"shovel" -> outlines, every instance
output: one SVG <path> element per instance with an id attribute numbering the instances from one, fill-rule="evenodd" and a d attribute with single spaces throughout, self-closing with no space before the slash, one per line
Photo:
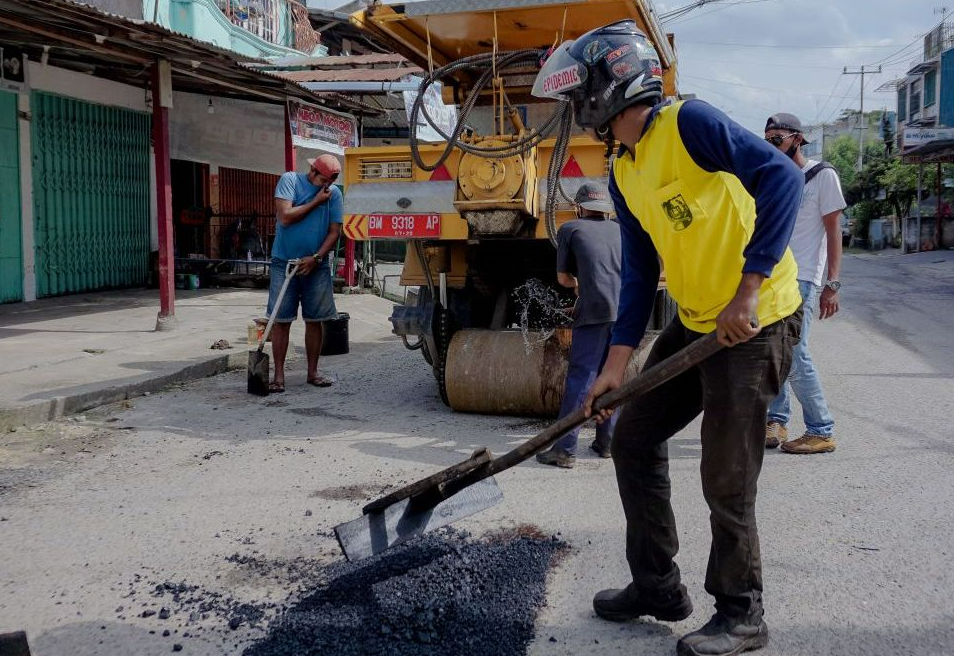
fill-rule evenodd
<path id="1" fill-rule="evenodd" d="M 257 350 L 249 352 L 247 382 L 247 393 L 266 397 L 269 393 L 269 374 L 270 364 L 269 355 L 263 351 L 291 278 L 296 274 L 300 262 L 297 258 L 289 261 L 286 265 L 285 277 L 279 293 L 274 303 L 272 312 L 258 346 Z"/>
<path id="2" fill-rule="evenodd" d="M 361 517 L 333 528 L 347 560 L 352 561 L 373 555 L 432 530 L 447 525 L 497 504 L 504 498 L 492 476 L 516 465 L 548 447 L 570 430 L 589 421 L 581 409 L 553 423 L 550 427 L 504 455 L 494 458 L 486 448 L 479 449 L 468 459 L 389 494 L 364 506 Z M 716 333 L 711 332 L 617 388 L 598 397 L 593 404 L 594 411 L 614 408 L 653 389 L 690 369 L 721 349 Z"/>

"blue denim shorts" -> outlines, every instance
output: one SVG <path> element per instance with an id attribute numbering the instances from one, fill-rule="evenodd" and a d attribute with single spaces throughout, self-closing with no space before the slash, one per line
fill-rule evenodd
<path id="1" fill-rule="evenodd" d="M 289 283 L 275 320 L 280 323 L 291 323 L 297 318 L 300 304 L 302 319 L 307 322 L 326 321 L 338 317 L 334 301 L 330 262 L 325 262 L 309 275 L 295 275 Z M 285 263 L 273 263 L 270 267 L 270 281 L 267 316 L 271 316 L 274 305 L 283 284 L 285 275 Z"/>

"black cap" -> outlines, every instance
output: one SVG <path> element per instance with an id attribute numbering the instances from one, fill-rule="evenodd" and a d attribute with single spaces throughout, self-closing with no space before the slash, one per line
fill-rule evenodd
<path id="1" fill-rule="evenodd" d="M 588 182 L 580 186 L 574 198 L 574 203 L 579 206 L 588 210 L 610 214 L 614 211 L 607 188 L 600 184 Z"/>
<path id="2" fill-rule="evenodd" d="M 797 132 L 803 135 L 803 143 L 810 143 L 804 136 L 804 131 L 800 119 L 796 116 L 790 113 L 780 112 L 769 117 L 766 122 L 765 131 L 773 129 L 784 130 L 788 130 L 793 132 Z"/>

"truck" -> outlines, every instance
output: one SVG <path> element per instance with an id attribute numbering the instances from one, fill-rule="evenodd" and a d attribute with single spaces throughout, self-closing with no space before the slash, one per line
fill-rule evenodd
<path id="1" fill-rule="evenodd" d="M 650 0 L 425 0 L 412 3 L 377 2 L 351 16 L 354 23 L 426 72 L 419 98 L 440 88 L 440 99 L 459 108 L 458 124 L 442 129 L 443 142 L 423 143 L 414 137 L 418 122 L 440 127 L 419 103 L 412 113 L 408 145 L 352 147 L 345 150 L 345 235 L 358 240 L 406 238 L 407 248 L 400 284 L 412 289 L 404 304 L 395 305 L 390 321 L 407 348 L 419 350 L 432 369 L 442 400 L 456 411 L 533 416 L 555 416 L 561 402 L 571 334 L 564 306 L 573 304 L 556 282 L 555 261 L 556 230 L 575 215 L 571 199 L 584 182 L 606 182 L 613 153 L 606 146 L 575 130 L 567 103 L 544 102 L 529 93 L 543 57 L 557 44 L 618 20 L 633 19 L 658 51 L 666 96 L 677 95 L 676 58 L 672 34 L 665 34 Z M 656 316 L 674 311 L 661 291 Z"/>

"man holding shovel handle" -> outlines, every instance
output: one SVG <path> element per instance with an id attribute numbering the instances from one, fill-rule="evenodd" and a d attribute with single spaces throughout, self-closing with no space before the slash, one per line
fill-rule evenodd
<path id="1" fill-rule="evenodd" d="M 701 481 L 709 511 L 712 539 L 704 589 L 715 598 L 715 613 L 706 625 L 678 640 L 677 653 L 683 656 L 738 654 L 767 645 L 769 632 L 763 618 L 761 562 L 755 516 L 756 486 L 763 459 L 766 409 L 787 376 L 802 322 L 795 261 L 787 245 L 794 225 L 803 183 L 802 173 L 785 156 L 711 106 L 699 100 L 663 102 L 662 71 L 656 51 L 633 21 L 625 20 L 595 30 L 555 48 L 538 74 L 533 94 L 570 102 L 579 127 L 606 144 L 621 143 L 608 184 L 623 236 L 620 303 L 607 359 L 584 404 L 584 413 L 591 413 L 595 397 L 619 387 L 633 348 L 641 341 L 651 312 L 661 260 L 665 267 L 669 292 L 680 308 L 677 315 L 658 337 L 645 364 L 646 370 L 713 331 L 723 348 L 700 363 L 622 406 L 610 447 L 626 521 L 626 554 L 633 582 L 596 594 L 593 610 L 604 619 L 618 622 L 646 615 L 664 621 L 680 621 L 692 614 L 693 606 L 674 560 L 678 547 L 668 463 L 668 440 L 701 413 Z M 611 412 L 600 411 L 597 421 L 604 421 Z"/>
<path id="2" fill-rule="evenodd" d="M 274 360 L 274 377 L 269 385 L 269 393 L 283 392 L 285 387 L 284 365 L 289 341 L 290 324 L 297 318 L 299 304 L 305 325 L 305 346 L 307 362 L 307 384 L 319 387 L 329 386 L 333 382 L 318 372 L 318 362 L 322 341 L 322 322 L 336 318 L 337 313 L 333 298 L 332 275 L 328 253 L 332 252 L 339 237 L 343 219 L 341 191 L 333 185 L 341 170 L 339 161 L 330 154 L 308 160 L 309 173 L 287 172 L 281 176 L 275 190 L 276 234 L 272 249 L 268 313 L 277 312 L 271 335 Z M 275 305 L 285 277 L 287 262 L 298 259 L 296 276 L 290 282 L 277 310 Z"/>

